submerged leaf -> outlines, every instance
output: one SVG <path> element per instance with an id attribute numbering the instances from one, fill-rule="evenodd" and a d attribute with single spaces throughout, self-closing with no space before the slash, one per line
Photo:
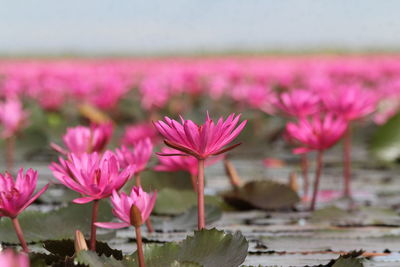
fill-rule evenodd
<path id="1" fill-rule="evenodd" d="M 252 181 L 247 183 L 243 186 L 235 190 L 230 191 L 223 194 L 223 198 L 230 204 L 237 207 L 246 209 L 255 208 L 266 210 L 287 209 L 293 207 L 300 199 L 296 192 L 292 190 L 289 186 L 268 180 L 262 181 Z"/>
<path id="2" fill-rule="evenodd" d="M 153 218 L 154 222 L 153 225 L 156 230 L 160 230 L 164 232 L 182 230 L 180 231 L 188 230 L 192 230 L 196 229 L 198 224 L 197 217 L 197 206 L 194 206 L 188 210 L 184 213 L 177 216 L 169 220 L 163 219 L 158 219 L 157 217 Z M 222 213 L 221 209 L 215 206 L 211 205 L 205 205 L 205 212 L 206 224 L 210 224 L 218 220 L 222 217 Z"/>
<path id="3" fill-rule="evenodd" d="M 193 206 L 197 205 L 197 194 L 192 191 L 188 190 L 178 190 L 169 188 L 165 188 L 158 192 L 157 196 L 157 200 L 153 212 L 156 214 L 160 214 L 175 215 L 183 213 L 190 209 Z M 219 206 L 222 202 L 219 197 L 213 196 L 205 196 L 205 203 L 214 205 Z"/>
<path id="4" fill-rule="evenodd" d="M 70 204 L 72 205 L 45 213 L 41 212 L 28 211 L 21 214 L 18 218 L 26 240 L 29 242 L 36 242 L 46 240 L 52 240 L 73 238 L 76 229 L 86 234 L 90 233 L 91 219 L 91 213 L 92 205 L 88 204 L 84 205 Z M 0 218 L 0 234 L 2 242 L 17 244 L 19 242 L 14 232 L 11 220 L 4 218 Z M 98 219 L 100 221 L 110 221 L 113 217 L 110 206 L 107 202 L 101 201 L 100 203 Z M 97 236 L 101 239 L 101 235 Z"/>

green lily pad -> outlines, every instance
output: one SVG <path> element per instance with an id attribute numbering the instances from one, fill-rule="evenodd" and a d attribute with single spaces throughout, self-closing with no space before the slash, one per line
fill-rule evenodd
<path id="1" fill-rule="evenodd" d="M 287 185 L 268 180 L 261 181 L 252 181 L 237 189 L 227 192 L 222 195 L 225 200 L 226 201 L 233 206 L 246 209 L 256 208 L 266 210 L 270 210 L 287 209 L 292 207 L 300 201 L 299 195 Z"/>
<path id="2" fill-rule="evenodd" d="M 55 240 L 73 238 L 76 229 L 87 235 L 90 231 L 92 204 L 87 204 L 83 205 L 71 204 L 72 205 L 46 213 L 33 211 L 29 212 L 29 211 L 24 212 L 18 217 L 25 239 L 29 242 L 36 242 L 46 240 Z M 0 234 L 2 242 L 9 243 L 18 244 L 19 242 L 14 231 L 11 221 L 9 218 L 4 217 L 0 219 Z M 110 221 L 113 217 L 110 206 L 106 201 L 101 201 L 99 209 L 98 221 Z M 98 239 L 102 239 L 102 235 L 98 235 Z"/>
<path id="3" fill-rule="evenodd" d="M 204 229 L 199 231 L 195 231 L 193 236 L 188 236 L 186 239 L 179 243 L 172 242 L 161 245 L 151 245 L 145 246 L 144 253 L 146 265 L 148 267 L 169 267 L 177 261 L 181 263 L 187 262 L 190 263 L 195 263 L 204 267 L 236 267 L 243 263 L 247 255 L 248 246 L 248 242 L 240 232 L 236 232 L 235 234 L 228 234 L 215 228 L 210 230 Z M 131 258 L 136 262 L 137 256 L 135 252 Z"/>
<path id="4" fill-rule="evenodd" d="M 160 230 L 164 232 L 182 230 L 180 231 L 192 230 L 196 229 L 198 224 L 197 217 L 197 206 L 194 206 L 188 210 L 184 213 L 177 216 L 169 220 L 162 218 L 156 218 L 158 217 L 153 218 L 153 225 L 156 230 Z M 222 213 L 221 209 L 213 205 L 205 205 L 205 212 L 206 224 L 210 224 L 218 220 L 222 217 Z"/>
<path id="5" fill-rule="evenodd" d="M 96 253 L 92 251 L 80 251 L 77 256 L 76 255 L 75 261 L 80 264 L 91 267 L 127 267 L 134 266 L 133 263 L 129 264 L 129 262 L 125 261 L 119 261 L 117 260 L 113 257 L 107 257 L 104 255 L 100 256 Z"/>
<path id="6" fill-rule="evenodd" d="M 192 206 L 197 205 L 197 195 L 195 192 L 188 190 L 178 190 L 170 188 L 166 188 L 159 191 L 157 195 L 157 200 L 153 211 L 155 214 L 174 215 L 180 214 L 189 210 Z M 223 203 L 220 198 L 215 196 L 211 196 L 205 195 L 205 203 L 207 204 L 219 206 Z"/>
<path id="7" fill-rule="evenodd" d="M 377 129 L 370 142 L 369 148 L 373 156 L 382 161 L 391 162 L 395 161 L 400 158 L 400 114 L 393 117 L 385 124 L 381 126 Z"/>

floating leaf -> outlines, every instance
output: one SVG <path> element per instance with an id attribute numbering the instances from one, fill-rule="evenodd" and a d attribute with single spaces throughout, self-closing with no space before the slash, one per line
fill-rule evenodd
<path id="1" fill-rule="evenodd" d="M 266 210 L 287 209 L 292 207 L 300 201 L 299 197 L 296 192 L 292 190 L 289 186 L 272 181 L 268 180 L 262 181 L 252 181 L 247 183 L 243 186 L 235 190 L 230 191 L 223 194 L 223 198 L 230 204 L 234 206 L 247 209 L 252 208 L 257 208 Z"/>
<path id="2" fill-rule="evenodd" d="M 43 245 L 46 250 L 55 255 L 61 256 L 63 257 L 67 256 L 72 257 L 75 253 L 74 241 L 70 239 L 66 240 L 47 240 L 43 242 Z M 123 258 L 122 251 L 110 248 L 108 244 L 100 241 L 96 241 L 96 251 L 99 256 L 104 255 L 107 257 L 113 256 L 115 259 L 120 260 Z M 89 244 L 88 240 L 85 241 Z"/>
<path id="3" fill-rule="evenodd" d="M 169 220 L 156 218 L 153 219 L 154 222 L 153 225 L 156 230 L 161 230 L 164 232 L 170 231 L 185 230 L 192 230 L 196 229 L 198 224 L 197 217 L 197 206 L 194 206 L 188 210 L 184 213 L 173 218 Z M 211 205 L 205 205 L 205 212 L 206 224 L 210 224 L 220 219 L 222 215 L 221 209 L 215 206 Z"/>
<path id="4" fill-rule="evenodd" d="M 125 261 L 119 261 L 117 260 L 113 257 L 100 256 L 96 253 L 92 251 L 80 251 L 77 256 L 76 255 L 75 261 L 80 264 L 83 264 L 90 267 L 127 267 L 134 266 L 132 262 L 131 265 L 129 262 Z"/>
<path id="5" fill-rule="evenodd" d="M 207 230 L 195 231 L 194 236 L 187 237 L 181 244 L 182 249 L 179 254 L 178 260 L 192 261 L 199 263 L 205 267 L 231 267 L 238 266 L 243 263 L 247 255 L 248 246 L 248 242 L 240 232 L 236 232 L 235 234 L 227 234 L 214 228 L 215 229 Z"/>
<path id="6" fill-rule="evenodd" d="M 382 161 L 394 161 L 400 158 L 400 114 L 393 117 L 385 124 L 379 127 L 376 131 L 370 143 L 370 150 L 374 156 L 378 159 Z"/>
<path id="7" fill-rule="evenodd" d="M 314 223 L 327 222 L 337 223 L 350 215 L 349 214 L 348 212 L 339 208 L 335 206 L 330 206 L 314 211 L 312 214 L 310 218 L 310 222 Z"/>
<path id="8" fill-rule="evenodd" d="M 150 170 L 145 171 L 141 172 L 141 184 L 145 191 L 161 190 L 165 188 L 171 188 L 179 190 L 191 190 L 192 188 L 191 180 L 190 175 L 186 172 L 158 172 Z M 132 179 L 127 182 L 123 189 L 126 192 L 130 192 L 132 187 L 135 185 L 135 181 L 136 180 Z"/>
<path id="9" fill-rule="evenodd" d="M 177 265 L 180 266 L 192 266 L 215 267 L 235 267 L 243 263 L 247 255 L 248 242 L 240 232 L 233 234 L 228 234 L 222 231 L 215 229 L 195 231 L 193 236 L 189 236 L 180 243 L 170 242 L 163 245 L 146 245 L 144 249 L 145 262 L 147 267 L 170 267 L 177 262 L 182 263 L 196 263 L 199 265 Z M 131 259 L 137 259 L 137 255 L 135 252 Z"/>
<path id="10" fill-rule="evenodd" d="M 175 262 L 171 263 L 170 267 L 203 267 L 203 266 L 197 263 L 191 262 L 183 262 L 173 261 Z"/>
<path id="11" fill-rule="evenodd" d="M 195 192 L 188 190 L 177 190 L 169 188 L 165 188 L 158 192 L 157 196 L 157 200 L 153 212 L 156 214 L 164 214 L 173 215 L 180 214 L 186 211 L 192 207 L 192 206 L 197 205 L 197 195 Z M 205 203 L 208 204 L 220 206 L 222 202 L 219 197 L 213 196 L 209 196 L 205 195 Z"/>
<path id="12" fill-rule="evenodd" d="M 72 205 L 49 212 L 45 213 L 33 211 L 29 212 L 29 211 L 23 213 L 18 217 L 27 242 L 36 242 L 46 240 L 52 240 L 73 238 L 76 229 L 86 234 L 90 233 L 91 217 L 91 213 L 92 205 L 88 204 L 82 205 L 72 204 Z M 7 243 L 19 243 L 14 231 L 11 221 L 7 218 L 4 217 L 0 219 L 0 231 L 1 241 Z M 99 221 L 110 221 L 113 217 L 109 203 L 101 201 L 98 218 Z M 101 239 L 101 235 L 97 236 Z"/>

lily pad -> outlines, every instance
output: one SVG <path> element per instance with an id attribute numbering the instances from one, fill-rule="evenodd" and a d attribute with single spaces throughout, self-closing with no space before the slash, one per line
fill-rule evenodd
<path id="1" fill-rule="evenodd" d="M 334 206 L 330 206 L 313 212 L 312 216 L 310 218 L 311 223 L 325 223 L 336 226 L 369 226 L 373 225 L 400 226 L 400 218 L 397 213 L 393 210 L 385 208 L 371 207 L 361 207 L 357 210 L 347 211 Z"/>
<path id="2" fill-rule="evenodd" d="M 182 230 L 180 231 L 192 230 L 196 229 L 198 224 L 197 219 L 197 206 L 194 206 L 188 210 L 184 213 L 173 218 L 169 220 L 157 218 L 157 217 L 153 218 L 153 225 L 156 230 L 160 230 L 164 232 Z M 215 206 L 211 205 L 206 205 L 205 210 L 206 224 L 210 224 L 218 220 L 222 217 L 222 213 L 221 209 Z"/>
<path id="3" fill-rule="evenodd" d="M 46 213 L 34 211 L 22 213 L 18 218 L 24 235 L 27 242 L 36 242 L 46 240 L 55 240 L 73 238 L 76 229 L 86 234 L 90 233 L 91 215 L 92 204 L 87 204 L 83 205 L 71 204 L 72 205 Z M 2 242 L 15 244 L 19 243 L 15 233 L 10 219 L 4 217 L 0 219 L 0 234 Z M 110 206 L 106 201 L 101 201 L 99 209 L 98 221 L 110 221 L 113 217 Z M 98 235 L 98 239 L 102 239 L 102 235 Z"/>
<path id="4" fill-rule="evenodd" d="M 180 214 L 189 210 L 192 206 L 197 205 L 197 195 L 195 192 L 188 190 L 178 190 L 169 188 L 165 188 L 158 192 L 157 196 L 157 200 L 153 212 L 156 214 L 175 215 Z M 205 203 L 207 204 L 219 206 L 222 202 L 220 198 L 215 196 L 209 196 L 205 195 Z"/>
<path id="5" fill-rule="evenodd" d="M 170 242 L 163 245 L 151 245 L 145 246 L 144 252 L 146 265 L 148 267 L 169 267 L 173 264 L 177 261 L 181 263 L 195 263 L 204 267 L 236 267 L 243 263 L 247 255 L 248 246 L 248 242 L 240 232 L 236 232 L 235 234 L 228 234 L 215 228 L 209 230 L 205 229 L 199 231 L 195 231 L 193 236 L 188 236 L 186 239 L 179 243 Z M 137 258 L 136 252 L 132 257 L 133 259 Z"/>
<path id="6" fill-rule="evenodd" d="M 395 161 L 400 158 L 400 114 L 393 117 L 385 124 L 379 127 L 372 138 L 369 147 L 372 154 L 378 159 L 382 161 L 391 162 Z"/>
<path id="7" fill-rule="evenodd" d="M 75 259 L 76 262 L 83 265 L 91 267 L 127 267 L 134 266 L 133 263 L 134 262 L 130 263 L 127 261 L 119 261 L 117 260 L 113 257 L 100 256 L 96 253 L 92 251 L 80 251 Z"/>
<path id="8" fill-rule="evenodd" d="M 266 210 L 270 210 L 287 209 L 293 207 L 300 199 L 296 192 L 287 185 L 268 180 L 262 181 L 252 181 L 237 189 L 227 192 L 222 195 L 225 200 L 226 201 L 233 206 L 246 209 L 256 208 Z"/>

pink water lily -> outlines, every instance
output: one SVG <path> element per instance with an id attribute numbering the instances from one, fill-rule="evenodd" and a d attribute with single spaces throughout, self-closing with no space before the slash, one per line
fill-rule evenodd
<path id="1" fill-rule="evenodd" d="M 0 123 L 3 128 L 1 135 L 4 138 L 8 138 L 16 134 L 24 125 L 28 117 L 28 113 L 23 110 L 22 104 L 18 98 L 14 97 L 8 97 L 4 102 L 0 103 Z"/>
<path id="2" fill-rule="evenodd" d="M 182 153 L 157 153 L 161 156 L 194 156 L 198 162 L 197 192 L 198 200 L 198 230 L 205 228 L 204 205 L 204 168 L 205 160 L 211 156 L 220 155 L 240 145 L 240 143 L 227 147 L 226 146 L 238 136 L 248 121 L 244 121 L 237 126 L 240 119 L 240 115 L 231 114 L 225 121 L 222 117 L 215 123 L 210 118 L 207 112 L 206 120 L 203 125 L 198 125 L 190 120 L 184 120 L 181 116 L 181 123 L 180 123 L 165 116 L 165 122 L 161 121 L 156 122 L 155 126 L 164 138 L 164 141 L 166 145 L 180 151 Z"/>
<path id="3" fill-rule="evenodd" d="M 240 115 L 231 114 L 225 121 L 222 117 L 215 123 L 207 114 L 206 121 L 203 125 L 198 125 L 190 120 L 186 120 L 181 117 L 181 123 L 178 122 L 167 117 L 165 117 L 165 122 L 161 121 L 156 122 L 155 126 L 160 133 L 164 136 L 164 140 L 167 145 L 182 152 L 187 155 L 191 155 L 199 159 L 204 159 L 210 156 L 221 154 L 239 145 L 237 144 L 227 148 L 223 148 L 227 145 L 240 134 L 247 122 L 248 121 L 244 121 L 237 126 L 240 119 Z"/>
<path id="4" fill-rule="evenodd" d="M 97 219 L 99 204 L 99 200 L 109 197 L 114 190 L 119 190 L 133 174 L 135 167 L 131 165 L 121 169 L 116 155 L 110 151 L 106 151 L 103 155 L 95 152 L 90 154 L 84 153 L 79 155 L 69 154 L 67 160 L 59 158 L 60 164 L 53 162 L 50 167 L 55 177 L 63 184 L 69 188 L 81 194 L 83 196 L 73 200 L 74 203 L 83 204 L 93 201 L 91 237 L 90 242 L 91 250 L 96 251 L 96 228 L 95 223 Z"/>
<path id="5" fill-rule="evenodd" d="M 301 154 L 309 151 L 324 150 L 329 148 L 338 142 L 345 132 L 348 126 L 347 122 L 340 117 L 338 117 L 332 114 L 328 114 L 323 117 L 317 115 L 310 118 L 303 118 L 298 120 L 298 122 L 289 122 L 286 127 L 287 134 L 295 141 L 298 142 L 300 147 L 293 150 L 295 154 Z"/>
<path id="6" fill-rule="evenodd" d="M 129 148 L 124 145 L 116 149 L 116 154 L 119 161 L 121 167 L 124 168 L 130 165 L 135 165 L 136 169 L 136 172 L 142 172 L 146 168 L 147 164 L 150 159 L 153 152 L 153 145 L 150 138 L 146 138 L 133 143 L 133 149 Z"/>
<path id="7" fill-rule="evenodd" d="M 321 102 L 320 97 L 316 94 L 310 91 L 297 89 L 291 91 L 282 93 L 273 101 L 274 106 L 281 112 L 286 116 L 299 117 L 301 118 L 318 113 L 320 110 Z"/>
<path id="8" fill-rule="evenodd" d="M 11 175 L 7 172 L 4 174 L 0 174 L 0 217 L 3 216 L 14 218 L 18 216 L 21 212 L 38 198 L 48 188 L 49 184 L 45 186 L 38 192 L 34 196 L 33 194 L 36 188 L 37 181 L 38 177 L 38 173 L 32 169 L 28 169 L 25 174 L 22 168 L 18 172 L 15 182 Z"/>
<path id="9" fill-rule="evenodd" d="M 27 254 L 23 253 L 18 253 L 10 249 L 7 249 L 7 250 L 0 252 L 0 266 L 9 267 L 29 267 L 30 265 L 29 258 Z"/>
<path id="10" fill-rule="evenodd" d="M 134 165 L 129 165 L 124 168 L 120 168 L 120 165 L 116 155 L 110 151 L 106 151 L 103 155 L 96 153 L 92 153 L 90 154 L 84 153 L 80 155 L 73 154 L 69 154 L 67 159 L 59 158 L 59 163 L 53 162 L 49 167 L 52 171 L 54 176 L 63 184 L 69 188 L 81 194 L 83 196 L 72 201 L 75 203 L 82 204 L 109 197 L 112 194 L 113 190 L 119 190 L 133 174 L 135 169 Z"/>
<path id="11" fill-rule="evenodd" d="M 122 144 L 126 146 L 131 146 L 138 142 L 139 141 L 148 138 L 154 143 L 158 141 L 159 137 L 157 131 L 151 123 L 145 123 L 140 123 L 129 126 L 125 129 L 125 132 L 122 138 Z"/>
<path id="12" fill-rule="evenodd" d="M 79 126 L 68 128 L 66 133 L 63 137 L 63 141 L 66 147 L 67 147 L 67 151 L 56 144 L 52 144 L 52 147 L 59 152 L 63 154 L 71 153 L 78 154 L 88 153 L 95 152 L 102 152 L 105 148 L 109 142 L 112 136 L 113 131 L 113 127 L 111 123 L 107 123 L 105 124 L 93 125 L 89 127 L 83 126 Z"/>
<path id="13" fill-rule="evenodd" d="M 49 184 L 43 187 L 39 192 L 34 195 L 33 194 L 36 188 L 38 176 L 37 172 L 32 169 L 28 169 L 25 174 L 23 169 L 21 168 L 18 173 L 15 182 L 10 173 L 0 174 L 0 216 L 10 217 L 12 221 L 15 231 L 23 249 L 25 252 L 29 252 L 27 244 L 25 240 L 17 217 L 20 213 L 37 199 L 48 188 Z"/>
<path id="14" fill-rule="evenodd" d="M 132 225 L 131 220 L 131 211 L 132 205 L 135 205 L 140 211 L 142 222 L 146 221 L 149 217 L 154 207 L 156 201 L 157 193 L 147 193 L 140 187 L 133 186 L 130 194 L 128 195 L 123 192 L 119 193 L 116 191 L 113 192 L 110 199 L 113 207 L 112 211 L 114 215 L 123 222 L 96 222 L 97 227 L 117 229 L 120 228 L 128 227 Z"/>
<path id="15" fill-rule="evenodd" d="M 305 153 L 309 151 L 318 151 L 317 156 L 317 163 L 314 186 L 312 199 L 310 209 L 314 211 L 318 194 L 319 183 L 323 165 L 322 158 L 323 160 L 323 152 L 337 143 L 347 130 L 348 125 L 347 121 L 340 117 L 337 117 L 332 114 L 328 114 L 322 117 L 316 115 L 310 119 L 304 118 L 300 119 L 297 123 L 292 122 L 288 123 L 286 128 L 289 138 L 299 143 L 300 147 L 295 149 L 294 148 L 294 153 Z"/>

